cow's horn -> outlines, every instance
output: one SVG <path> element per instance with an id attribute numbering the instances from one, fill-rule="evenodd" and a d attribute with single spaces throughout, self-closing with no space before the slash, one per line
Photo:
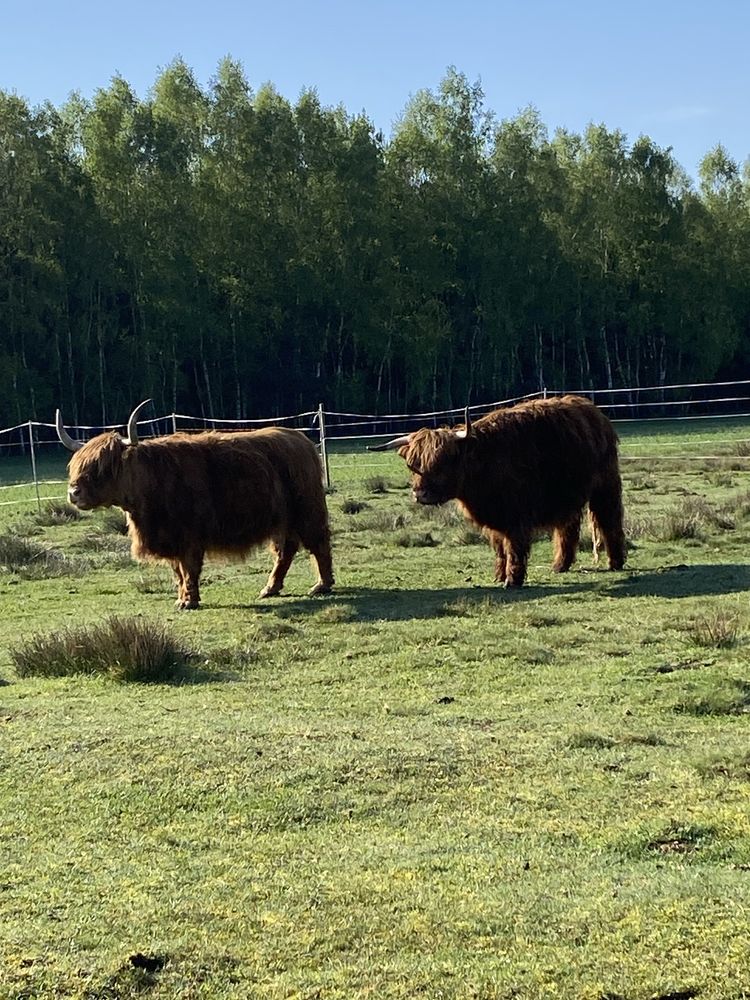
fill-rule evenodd
<path id="1" fill-rule="evenodd" d="M 471 423 L 468 404 L 465 409 L 465 429 L 459 430 L 455 432 L 458 438 L 465 438 L 469 436 L 471 432 Z"/>
<path id="2" fill-rule="evenodd" d="M 56 427 L 58 436 L 62 444 L 69 450 L 74 452 L 83 447 L 83 442 L 74 440 L 67 432 L 63 424 L 62 417 L 60 409 L 56 409 Z"/>
<path id="3" fill-rule="evenodd" d="M 412 435 L 404 435 L 390 441 L 377 445 L 371 446 L 367 446 L 367 450 L 373 452 L 378 451 L 395 450 L 409 443 Z"/>
<path id="4" fill-rule="evenodd" d="M 123 439 L 125 444 L 133 447 L 138 444 L 137 420 L 137 416 L 141 409 L 153 401 L 149 398 L 138 404 L 131 414 L 127 424 L 127 432 L 125 438 Z"/>

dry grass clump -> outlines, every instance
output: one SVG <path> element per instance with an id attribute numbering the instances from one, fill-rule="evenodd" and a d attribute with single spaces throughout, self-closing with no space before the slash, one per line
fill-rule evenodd
<path id="1" fill-rule="evenodd" d="M 60 552 L 15 534 L 0 535 L 0 571 L 4 571 L 14 573 L 26 579 L 39 579 L 62 576 L 80 572 L 87 566 L 83 560 L 68 557 Z"/>
<path id="2" fill-rule="evenodd" d="M 456 544 L 463 546 L 486 544 L 486 540 L 481 530 L 469 523 L 465 523 L 458 530 L 455 535 L 455 540 Z"/>
<path id="3" fill-rule="evenodd" d="M 688 628 L 688 636 L 693 644 L 702 648 L 728 649 L 738 644 L 741 633 L 741 626 L 739 616 L 732 612 L 720 610 L 712 614 L 704 616 L 692 622 Z"/>
<path id="4" fill-rule="evenodd" d="M 372 494 L 384 494 L 388 492 L 388 481 L 382 476 L 372 476 L 365 479 L 363 484 L 365 489 Z"/>
<path id="5" fill-rule="evenodd" d="M 344 499 L 340 505 L 343 513 L 350 515 L 358 514 L 369 507 L 366 503 L 352 499 Z"/>
<path id="6" fill-rule="evenodd" d="M 139 619 L 111 616 L 103 624 L 65 630 L 47 636 L 37 636 L 10 650 L 10 656 L 19 677 L 60 677 L 84 674 L 107 676 L 119 682 L 162 683 L 174 682 L 185 677 L 191 656 L 190 652 L 160 624 Z"/>
<path id="7" fill-rule="evenodd" d="M 35 523 L 40 526 L 45 527 L 57 526 L 66 524 L 81 520 L 83 516 L 81 512 L 75 507 L 65 501 L 59 501 L 53 500 L 45 504 L 43 508 L 32 516 Z"/>
<path id="8" fill-rule="evenodd" d="M 128 531 L 128 526 L 124 512 L 118 508 L 109 508 L 101 516 L 101 525 L 103 531 L 122 535 L 126 535 Z"/>
<path id="9" fill-rule="evenodd" d="M 700 498 L 691 498 L 684 503 L 662 514 L 649 517 L 634 517 L 626 514 L 626 533 L 629 538 L 634 539 L 644 538 L 659 542 L 673 542 L 705 539 L 708 532 L 712 530 L 732 530 L 735 526 L 735 520 L 725 507 L 716 507 Z"/>
<path id="10" fill-rule="evenodd" d="M 405 530 L 398 533 L 394 538 L 394 544 L 400 547 L 407 548 L 411 548 L 434 547 L 439 545 L 439 540 L 434 537 L 430 532 L 416 532 Z"/>

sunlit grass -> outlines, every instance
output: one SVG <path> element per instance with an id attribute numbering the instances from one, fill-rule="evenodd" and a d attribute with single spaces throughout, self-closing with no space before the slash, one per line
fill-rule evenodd
<path id="1" fill-rule="evenodd" d="M 625 467 L 625 500 L 631 534 L 627 569 L 614 574 L 593 565 L 586 544 L 570 574 L 553 575 L 549 539 L 533 545 L 527 588 L 511 592 L 495 586 L 491 548 L 450 506 L 425 512 L 412 503 L 398 456 L 332 456 L 331 512 L 337 585 L 329 599 L 307 599 L 310 573 L 304 554 L 296 558 L 281 598 L 258 600 L 270 557 L 259 551 L 244 564 L 206 563 L 202 611 L 178 613 L 170 568 L 131 563 L 119 513 L 90 513 L 73 522 L 39 525 L 32 508 L 3 513 L 2 533 L 84 563 L 74 575 L 27 578 L 18 569 L 0 568 L 0 854 L 0 998 L 118 1000 L 125 997 L 287 1000 L 297 998 L 410 1000 L 414 997 L 603 1000 L 695 995 L 703 1000 L 750 994 L 747 941 L 750 931 L 750 825 L 749 484 L 744 472 Z M 190 656 L 171 683 L 117 683 L 117 655 L 104 639 L 111 616 L 166 633 Z M 71 634 L 94 637 L 89 651 L 108 669 L 51 678 L 55 640 Z M 10 652 L 27 647 L 41 669 L 19 677 Z M 652 447 L 655 437 L 623 441 L 623 451 Z"/>

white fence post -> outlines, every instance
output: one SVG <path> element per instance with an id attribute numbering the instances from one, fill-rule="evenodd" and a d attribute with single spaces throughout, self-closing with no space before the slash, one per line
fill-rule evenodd
<path id="1" fill-rule="evenodd" d="M 40 495 L 36 461 L 32 421 L 29 419 L 28 426 L 32 471 L 38 508 L 40 514 L 42 508 Z"/>
<path id="2" fill-rule="evenodd" d="M 323 470 L 324 482 L 326 489 L 330 489 L 330 473 L 327 452 L 325 429 L 325 422 L 323 405 L 321 401 L 318 408 L 318 418 L 320 441 L 320 451 Z"/>

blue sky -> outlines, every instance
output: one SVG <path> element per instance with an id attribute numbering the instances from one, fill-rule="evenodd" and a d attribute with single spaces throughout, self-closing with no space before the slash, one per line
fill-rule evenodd
<path id="1" fill-rule="evenodd" d="M 741 164 L 750 154 L 750 4 L 745 0 L 640 0 L 609 4 L 602 0 L 462 0 L 415 0 L 411 2 L 340 0 L 186 1 L 132 0 L 116 4 L 100 0 L 37 0 L 4 5 L 0 41 L 0 88 L 16 92 L 35 104 L 47 99 L 59 105 L 73 89 L 88 97 L 118 72 L 144 97 L 160 70 L 179 54 L 205 87 L 225 54 L 240 61 L 253 88 L 270 81 L 292 102 L 304 87 L 314 87 L 325 105 L 343 104 L 350 112 L 364 111 L 387 136 L 412 95 L 422 88 L 436 89 L 449 65 L 482 84 L 486 106 L 500 118 L 510 117 L 533 103 L 551 132 L 559 125 L 580 133 L 592 121 L 623 130 L 631 141 L 645 133 L 661 146 L 671 146 L 679 163 L 694 177 L 701 157 L 719 142 Z"/>

